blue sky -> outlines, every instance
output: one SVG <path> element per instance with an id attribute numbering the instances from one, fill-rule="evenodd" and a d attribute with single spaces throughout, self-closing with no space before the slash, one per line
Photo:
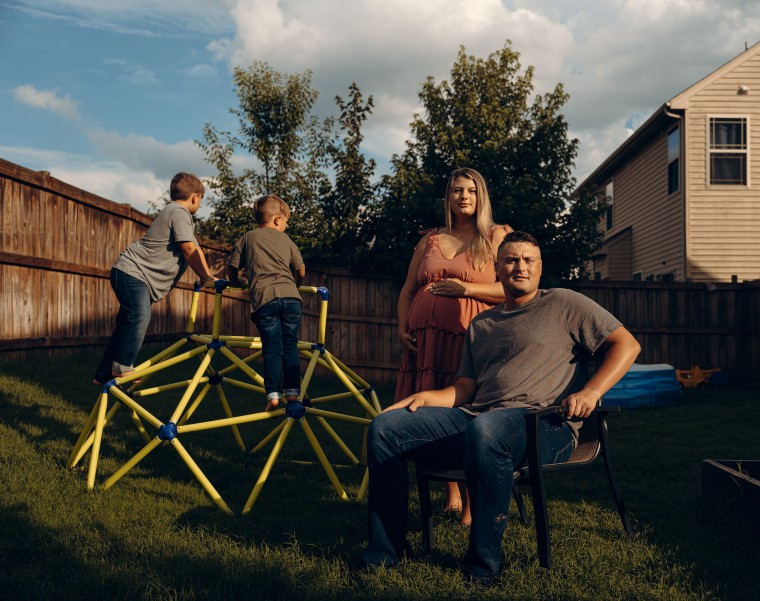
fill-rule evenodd
<path id="1" fill-rule="evenodd" d="M 375 111 L 365 126 L 365 154 L 376 159 L 382 172 L 393 153 L 402 152 L 412 115 L 420 110 L 417 95 L 426 76 L 446 78 L 460 46 L 483 58 L 511 39 L 524 65 L 534 65 L 536 92 L 545 92 L 561 81 L 572 98 L 565 109 L 572 135 L 581 140 L 575 175 L 581 180 L 661 104 L 717 68 L 760 39 L 760 2 L 741 0 L 583 0 L 275 0 L 0 0 L 0 157 L 34 170 L 49 170 L 54 177 L 118 202 L 128 202 L 142 211 L 163 194 L 173 173 L 185 169 L 206 177 L 214 175 L 192 140 L 201 139 L 203 124 L 209 121 L 220 129 L 234 129 L 237 123 L 228 111 L 238 105 L 231 83 L 232 68 L 260 60 L 287 74 L 313 70 L 313 86 L 321 93 L 316 109 L 320 115 L 335 114 L 334 96 L 345 96 L 352 81 L 375 100 Z"/>

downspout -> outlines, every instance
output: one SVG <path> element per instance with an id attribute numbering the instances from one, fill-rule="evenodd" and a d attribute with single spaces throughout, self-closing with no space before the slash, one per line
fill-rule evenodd
<path id="1" fill-rule="evenodd" d="M 687 194 L 688 192 L 686 184 L 689 180 L 687 176 L 688 162 L 686 155 L 687 143 L 687 129 L 685 126 L 685 115 L 670 112 L 666 107 L 663 113 L 669 117 L 675 119 L 679 122 L 679 137 L 680 153 L 679 160 L 682 166 L 679 175 L 679 183 L 682 194 L 683 236 L 682 259 L 682 272 L 684 281 L 690 281 L 690 275 L 688 265 L 688 252 L 689 246 L 688 242 L 689 234 L 689 204 L 687 201 Z"/>

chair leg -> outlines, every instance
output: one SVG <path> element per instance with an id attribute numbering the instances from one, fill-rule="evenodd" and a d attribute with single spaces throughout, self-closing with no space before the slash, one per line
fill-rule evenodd
<path id="1" fill-rule="evenodd" d="M 519 514 L 523 526 L 528 526 L 527 514 L 523 497 L 522 492 L 519 486 L 513 486 L 513 495 Z"/>
<path id="2" fill-rule="evenodd" d="M 539 561 L 540 566 L 548 569 L 551 565 L 551 555 L 548 518 L 545 495 L 544 481 L 539 452 L 539 421 L 536 415 L 526 414 L 526 426 L 527 432 L 529 476 L 534 513 Z"/>
<path id="3" fill-rule="evenodd" d="M 430 493 L 429 480 L 424 476 L 417 472 L 417 483 L 420 507 L 421 531 L 424 545 L 427 551 L 430 551 L 431 545 L 433 524 L 432 513 L 432 507 Z"/>
<path id="4" fill-rule="evenodd" d="M 604 461 L 606 472 L 616 506 L 623 526 L 627 534 L 631 535 L 633 533 L 624 503 L 621 492 L 614 477 L 611 460 L 607 447 L 607 429 L 606 420 L 600 415 L 598 424 L 599 432 L 598 436 Z"/>

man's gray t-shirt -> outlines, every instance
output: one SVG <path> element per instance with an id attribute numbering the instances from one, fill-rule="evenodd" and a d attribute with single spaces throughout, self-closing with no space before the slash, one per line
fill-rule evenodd
<path id="1" fill-rule="evenodd" d="M 559 404 L 567 395 L 580 390 L 585 383 L 586 371 L 585 358 L 596 352 L 609 335 L 622 325 L 616 318 L 589 298 L 568 289 L 539 290 L 535 298 L 524 305 L 514 309 L 505 309 L 503 304 L 483 312 L 474 318 L 467 331 L 458 376 L 476 379 L 477 391 L 472 403 L 462 406 L 463 410 L 475 414 L 501 407 L 532 407 Z"/>
<path id="2" fill-rule="evenodd" d="M 182 276 L 187 266 L 186 261 L 179 245 L 182 242 L 196 242 L 192 217 L 188 210 L 176 202 L 171 202 L 157 216 L 143 237 L 126 248 L 117 259 L 113 267 L 127 274 L 143 281 L 149 286 L 151 302 L 157 302 L 167 295 Z"/>
<path id="3" fill-rule="evenodd" d="M 301 253 L 286 233 L 267 227 L 259 227 L 246 233 L 237 241 L 228 260 L 228 265 L 235 269 L 245 266 L 250 285 L 249 295 L 252 314 L 265 304 L 276 298 L 292 298 L 301 299 L 292 270 L 300 268 L 303 263 Z"/>

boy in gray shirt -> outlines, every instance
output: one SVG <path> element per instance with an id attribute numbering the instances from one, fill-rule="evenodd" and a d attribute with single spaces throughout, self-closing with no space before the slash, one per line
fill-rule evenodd
<path id="1" fill-rule="evenodd" d="M 254 211 L 257 228 L 246 233 L 236 242 L 227 264 L 228 278 L 232 286 L 242 287 L 239 277 L 239 270 L 243 266 L 249 279 L 249 289 L 251 308 L 251 319 L 256 325 L 260 333 L 264 364 L 264 379 L 268 411 L 277 407 L 282 396 L 289 402 L 297 401 L 300 393 L 300 358 L 297 346 L 302 310 L 302 303 L 298 288 L 305 275 L 305 266 L 299 250 L 285 232 L 290 215 L 290 209 L 282 199 L 274 195 L 266 195 L 256 201 Z"/>
<path id="2" fill-rule="evenodd" d="M 170 186 L 170 197 L 172 201 L 157 216 L 143 237 L 124 250 L 117 259 L 110 272 L 111 285 L 120 304 L 115 327 L 106 349 L 93 377 L 93 384 L 101 385 L 110 380 L 134 371 L 133 363 L 137 357 L 150 321 L 152 304 L 164 298 L 177 283 L 189 265 L 205 284 L 214 281 L 203 253 L 195 237 L 192 217 L 199 209 L 205 190 L 204 185 L 196 175 L 180 172 L 173 177 Z"/>

